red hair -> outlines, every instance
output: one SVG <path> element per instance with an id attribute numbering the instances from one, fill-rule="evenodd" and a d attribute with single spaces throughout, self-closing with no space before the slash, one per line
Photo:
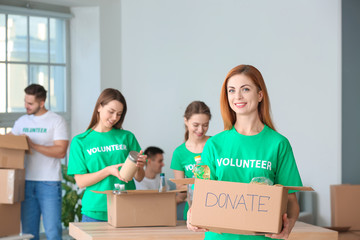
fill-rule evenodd
<path id="1" fill-rule="evenodd" d="M 230 70 L 226 77 L 221 89 L 220 99 L 220 103 L 221 113 L 223 119 L 224 125 L 224 130 L 228 130 L 232 128 L 236 121 L 236 114 L 231 108 L 228 102 L 227 89 L 228 80 L 235 75 L 242 74 L 250 78 L 257 87 L 258 91 L 262 91 L 263 95 L 263 99 L 258 106 L 258 111 L 259 117 L 262 123 L 265 124 L 274 130 L 275 130 L 270 114 L 270 102 L 266 86 L 263 78 L 259 70 L 254 67 L 250 65 L 239 65 Z"/>

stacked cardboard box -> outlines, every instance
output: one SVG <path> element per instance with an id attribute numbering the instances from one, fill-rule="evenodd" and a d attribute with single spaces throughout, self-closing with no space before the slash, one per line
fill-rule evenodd
<path id="1" fill-rule="evenodd" d="M 350 230 L 356 231 L 360 230 L 360 219 L 359 221 L 360 213 L 360 207 L 359 203 L 360 195 L 360 185 L 341 184 L 341 185 L 330 185 L 331 203 L 331 222 L 332 226 L 337 227 L 350 227 Z"/>
<path id="2" fill-rule="evenodd" d="M 11 235 L 15 235 L 20 233 L 20 215 L 21 203 L 24 199 L 25 176 L 24 161 L 25 151 L 30 149 L 25 136 L 0 135 L 0 217 L 0 237 Z"/>

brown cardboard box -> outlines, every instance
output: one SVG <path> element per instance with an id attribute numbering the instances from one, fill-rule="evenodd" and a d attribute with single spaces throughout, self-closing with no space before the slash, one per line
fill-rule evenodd
<path id="1" fill-rule="evenodd" d="M 18 235 L 20 232 L 20 219 L 21 203 L 17 203 L 13 204 L 0 204 L 0 237 L 11 235 Z"/>
<path id="2" fill-rule="evenodd" d="M 133 190 L 128 192 L 125 194 L 115 195 L 110 191 L 102 191 L 104 192 L 94 191 L 98 193 L 107 194 L 108 218 L 108 223 L 115 227 L 124 227 L 147 226 L 176 226 L 176 222 L 177 218 L 176 213 L 176 199 L 175 201 L 176 191 L 172 191 L 161 193 L 155 190 Z"/>
<path id="3" fill-rule="evenodd" d="M 16 202 L 20 202 L 24 200 L 25 182 L 25 169 L 0 169 L 0 181 L 1 185 L 0 190 L 0 204 L 12 204 Z"/>
<path id="4" fill-rule="evenodd" d="M 24 169 L 24 162 L 25 150 L 29 150 L 29 146 L 25 136 L 5 135 L 0 135 L 0 168 L 20 169 Z"/>
<path id="5" fill-rule="evenodd" d="M 351 230 L 360 230 L 360 206 L 359 202 L 360 198 L 360 185 L 343 184 L 343 185 L 330 185 L 331 203 L 331 222 L 332 226 L 338 227 L 342 227 L 349 226 Z"/>
<path id="6" fill-rule="evenodd" d="M 308 187 L 297 187 L 273 186 L 254 184 L 195 179 L 195 186 L 193 200 L 191 208 L 191 217 L 190 221 L 192 225 L 208 229 L 215 232 L 224 233 L 246 234 L 269 233 L 279 233 L 282 228 L 282 217 L 287 208 L 288 190 L 314 191 Z"/>

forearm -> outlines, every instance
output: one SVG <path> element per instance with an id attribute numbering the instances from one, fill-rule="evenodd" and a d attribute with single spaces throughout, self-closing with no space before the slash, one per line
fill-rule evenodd
<path id="1" fill-rule="evenodd" d="M 84 174 L 76 174 L 75 177 L 76 182 L 79 187 L 80 188 L 84 188 L 95 184 L 102 180 L 110 175 L 110 173 L 106 168 L 103 169 L 97 172 Z"/>
<path id="2" fill-rule="evenodd" d="M 300 210 L 299 205 L 297 200 L 296 195 L 295 193 L 290 193 L 288 197 L 287 215 L 289 222 L 290 227 L 290 231 L 291 231 L 295 224 L 299 216 L 299 212 Z"/>
<path id="3" fill-rule="evenodd" d="M 45 146 L 33 143 L 32 145 L 31 143 L 31 148 L 38 152 L 39 152 L 44 155 L 49 157 L 60 158 L 64 158 L 66 154 L 67 148 L 65 148 L 62 146 L 52 145 L 54 146 Z"/>
<path id="4" fill-rule="evenodd" d="M 136 181 L 141 182 L 145 176 L 145 172 L 143 168 L 142 167 L 138 167 L 138 169 L 135 174 L 134 179 L 135 177 Z"/>

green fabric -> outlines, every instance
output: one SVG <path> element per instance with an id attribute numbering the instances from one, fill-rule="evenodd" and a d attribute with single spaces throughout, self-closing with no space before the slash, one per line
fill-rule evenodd
<path id="1" fill-rule="evenodd" d="M 253 177 L 267 177 L 275 183 L 288 186 L 302 186 L 302 184 L 290 143 L 285 137 L 265 125 L 264 129 L 258 135 L 248 136 L 239 134 L 234 128 L 217 134 L 207 141 L 202 154 L 202 162 L 210 167 L 211 175 L 211 179 L 215 180 L 237 182 L 249 183 Z M 209 232 L 205 233 L 205 240 L 220 239 L 237 239 L 242 240 L 269 239 L 264 236 L 254 236 L 230 234 L 220 234 Z"/>
<path id="2" fill-rule="evenodd" d="M 192 178 L 194 177 L 193 172 L 192 172 L 195 165 L 195 157 L 201 155 L 201 153 L 194 153 L 190 151 L 186 148 L 185 142 L 178 147 L 177 147 L 173 153 L 170 169 L 176 170 L 183 171 L 185 175 L 185 178 Z M 187 220 L 188 205 L 187 201 L 184 207 L 184 213 L 183 211 L 184 220 Z"/>
<path id="3" fill-rule="evenodd" d="M 171 164 L 170 168 L 174 170 L 183 171 L 185 175 L 185 178 L 193 178 L 193 172 L 192 172 L 195 165 L 195 157 L 201 155 L 201 153 L 194 153 L 190 151 L 186 148 L 185 143 L 184 143 L 177 147 L 173 153 Z"/>
<path id="4" fill-rule="evenodd" d="M 92 130 L 88 130 L 84 133 L 76 136 L 73 139 L 70 146 L 70 153 L 68 167 L 68 175 L 82 174 L 98 172 L 100 170 L 108 166 L 117 164 L 124 163 L 130 151 L 140 151 L 141 149 L 139 144 L 134 135 L 128 131 L 120 129 L 113 129 L 108 132 L 97 132 Z M 124 183 L 127 190 L 135 190 L 135 182 L 132 180 L 127 183 L 121 181 L 114 176 L 109 176 L 101 181 L 93 185 L 86 187 L 84 195 L 82 199 L 82 213 L 90 217 L 101 220 L 107 220 L 107 202 L 106 195 L 92 192 L 92 190 L 99 191 L 112 190 L 115 183 Z"/>

